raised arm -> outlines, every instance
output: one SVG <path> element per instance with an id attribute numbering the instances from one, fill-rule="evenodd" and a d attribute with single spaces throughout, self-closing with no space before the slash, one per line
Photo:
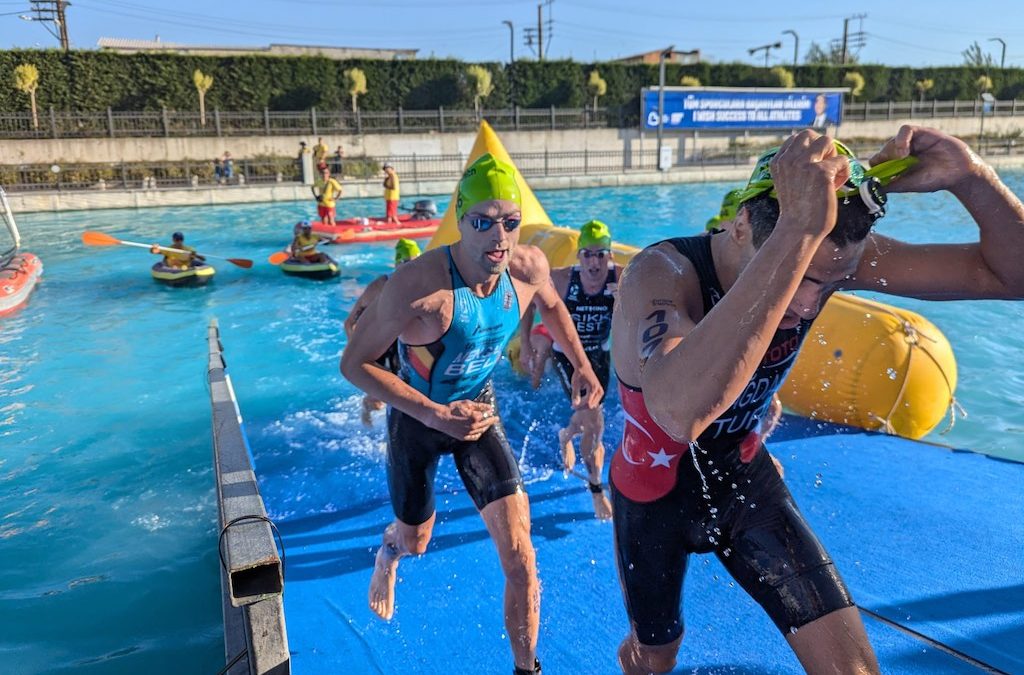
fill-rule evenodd
<path id="1" fill-rule="evenodd" d="M 837 157 L 830 138 L 804 131 L 785 142 L 771 166 L 780 205 L 779 222 L 722 299 L 698 322 L 693 321 L 693 309 L 681 305 L 683 290 L 666 293 L 664 289 L 681 289 L 674 279 L 693 267 L 681 267 L 677 256 L 666 252 L 667 244 L 647 253 L 650 260 L 635 269 L 636 259 L 626 272 L 620 292 L 620 305 L 639 319 L 636 325 L 636 342 L 643 364 L 639 378 L 651 416 L 668 433 L 679 441 L 693 441 L 736 400 L 756 370 L 818 247 L 835 224 L 837 207 L 834 189 L 848 177 L 849 165 L 845 158 Z"/>
<path id="2" fill-rule="evenodd" d="M 913 154 L 920 162 L 890 184 L 889 192 L 932 192 L 947 189 L 963 204 L 979 227 L 979 241 L 961 244 L 910 244 L 876 234 L 870 236 L 856 276 L 845 286 L 928 299 L 1024 299 L 1024 265 L 1019 264 L 1024 254 L 1024 205 L 1000 180 L 995 171 L 970 150 L 963 141 L 933 129 L 906 125 L 872 159 L 872 164 Z"/>

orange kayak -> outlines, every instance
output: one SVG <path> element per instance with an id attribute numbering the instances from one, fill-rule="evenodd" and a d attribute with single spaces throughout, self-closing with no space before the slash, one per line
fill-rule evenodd
<path id="1" fill-rule="evenodd" d="M 43 271 L 43 265 L 38 257 L 30 253 L 18 253 L 8 263 L 0 266 L 0 315 L 14 311 L 25 303 L 36 284 Z"/>
<path id="2" fill-rule="evenodd" d="M 352 218 L 340 220 L 334 225 L 327 225 L 320 221 L 312 221 L 312 231 L 322 235 L 331 235 L 335 243 L 343 244 L 350 243 L 364 243 L 393 240 L 404 238 L 411 239 L 424 239 L 432 236 L 441 222 L 441 218 L 418 219 L 412 214 L 403 214 L 399 216 L 400 224 L 387 223 L 383 218 Z"/>

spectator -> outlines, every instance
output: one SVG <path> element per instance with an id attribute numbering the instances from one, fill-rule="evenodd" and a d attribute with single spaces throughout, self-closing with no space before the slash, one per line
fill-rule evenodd
<path id="1" fill-rule="evenodd" d="M 215 179 L 218 184 L 222 183 L 224 175 L 224 169 L 221 157 L 218 157 L 213 160 L 214 170 L 214 175 Z"/>
<path id="2" fill-rule="evenodd" d="M 222 160 L 222 174 L 226 182 L 230 181 L 234 176 L 234 172 L 233 159 L 229 151 L 225 151 Z"/>
<path id="3" fill-rule="evenodd" d="M 343 167 L 344 169 L 344 152 L 342 146 L 339 145 L 333 156 L 333 160 L 331 170 L 332 174 L 340 181 L 344 176 Z"/>
<path id="4" fill-rule="evenodd" d="M 313 154 L 316 165 L 318 171 L 322 169 L 326 164 L 326 158 L 329 151 L 329 147 L 324 142 L 322 137 L 318 137 L 318 144 L 313 147 Z"/>
<path id="5" fill-rule="evenodd" d="M 383 166 L 385 177 L 383 184 L 386 209 L 386 223 L 398 225 L 400 221 L 398 217 L 398 206 L 400 198 L 400 185 L 399 178 L 393 166 L 390 162 L 386 162 Z"/>

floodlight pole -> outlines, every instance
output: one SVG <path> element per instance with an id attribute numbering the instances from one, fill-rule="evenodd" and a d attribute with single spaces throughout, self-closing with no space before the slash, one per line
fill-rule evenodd
<path id="1" fill-rule="evenodd" d="M 793 36 L 795 41 L 794 48 L 793 65 L 794 71 L 798 64 L 799 42 L 799 36 L 795 31 L 791 30 L 785 30 L 782 34 L 789 34 Z"/>
<path id="2" fill-rule="evenodd" d="M 988 40 L 989 41 L 996 41 L 1001 43 L 1001 49 L 1000 70 L 1004 69 L 1005 65 L 1006 43 L 1002 38 L 995 37 Z"/>

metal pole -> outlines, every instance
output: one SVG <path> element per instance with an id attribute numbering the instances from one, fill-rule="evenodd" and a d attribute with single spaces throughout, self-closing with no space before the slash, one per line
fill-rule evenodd
<path id="1" fill-rule="evenodd" d="M 537 4 L 537 19 L 538 41 L 538 61 L 544 61 L 543 36 L 542 4 Z"/>
<path id="2" fill-rule="evenodd" d="M 795 70 L 798 64 L 799 42 L 799 36 L 795 31 L 791 30 L 784 30 L 782 34 L 789 34 L 793 36 L 795 41 L 794 48 L 793 67 Z"/>
<path id="3" fill-rule="evenodd" d="M 508 26 L 510 31 L 510 65 L 509 69 L 510 77 L 510 107 L 514 108 L 515 104 L 515 77 L 514 66 L 515 62 L 514 49 L 514 29 L 513 22 L 509 20 L 505 20 L 501 23 Z"/>
<path id="4" fill-rule="evenodd" d="M 59 25 L 60 33 L 60 40 L 62 48 L 65 53 L 69 52 L 70 47 L 66 21 L 65 8 L 69 3 L 64 0 L 57 0 L 57 21 Z"/>
<path id="5" fill-rule="evenodd" d="M 1004 69 L 1005 65 L 1005 61 L 1006 45 L 1005 41 L 1001 38 L 995 37 L 997 38 L 991 38 L 987 41 L 996 41 L 1001 43 L 1001 50 L 1000 69 Z"/>
<path id="6" fill-rule="evenodd" d="M 657 144 L 656 166 L 660 169 L 662 165 L 660 161 L 663 139 L 664 105 L 665 65 L 665 59 L 675 49 L 673 44 L 660 53 L 659 58 L 659 80 L 658 113 Z"/>

